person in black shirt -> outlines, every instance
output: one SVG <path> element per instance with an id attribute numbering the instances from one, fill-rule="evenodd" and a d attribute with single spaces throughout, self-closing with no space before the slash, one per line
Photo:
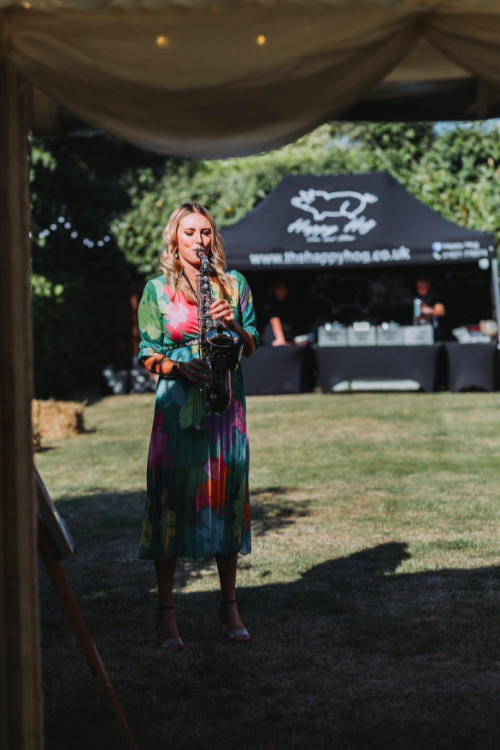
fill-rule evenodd
<path id="1" fill-rule="evenodd" d="M 430 280 L 426 277 L 421 276 L 417 278 L 415 283 L 416 291 L 416 296 L 421 300 L 420 314 L 417 319 L 417 323 L 431 323 L 434 328 L 436 341 L 441 339 L 441 321 L 447 313 L 444 305 L 438 294 L 432 290 Z"/>
<path id="2" fill-rule="evenodd" d="M 293 337 L 295 333 L 293 321 L 294 314 L 291 306 L 287 298 L 288 294 L 288 288 L 287 283 L 281 279 L 276 281 L 270 286 L 268 296 L 263 310 L 264 316 L 264 330 L 262 336 L 262 343 L 274 346 L 285 346 L 293 341 Z"/>

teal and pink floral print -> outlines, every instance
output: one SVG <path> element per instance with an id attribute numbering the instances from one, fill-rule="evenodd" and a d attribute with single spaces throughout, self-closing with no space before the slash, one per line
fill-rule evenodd
<path id="1" fill-rule="evenodd" d="M 199 386 L 178 380 L 159 379 L 156 394 L 155 409 L 147 465 L 147 496 L 139 550 L 139 557 L 158 560 L 174 557 L 198 558 L 217 554 L 248 553 L 251 549 L 249 492 L 248 481 L 249 453 L 242 371 L 239 366 L 231 375 L 231 404 L 222 415 L 209 414 L 205 411 L 202 392 Z M 180 292 L 176 296 L 161 275 L 146 284 L 139 308 L 139 326 L 141 337 L 138 357 L 145 358 L 158 353 L 178 361 L 188 361 L 198 356 L 198 334 L 197 307 Z M 252 296 L 245 278 L 238 272 L 230 271 L 232 286 L 229 301 L 241 326 L 258 339 Z M 215 299 L 221 294 L 214 283 L 213 290 Z"/>

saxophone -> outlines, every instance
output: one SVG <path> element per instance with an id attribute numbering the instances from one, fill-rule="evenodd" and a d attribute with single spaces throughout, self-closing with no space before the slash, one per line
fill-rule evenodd
<path id="1" fill-rule="evenodd" d="M 208 382 L 203 386 L 204 396 L 204 405 L 207 411 L 220 414 L 228 408 L 231 398 L 231 378 L 230 373 L 236 369 L 240 359 L 243 346 L 239 336 L 234 332 L 228 329 L 220 322 L 214 321 L 209 310 L 213 300 L 213 296 L 210 278 L 210 261 L 200 247 L 197 252 L 201 260 L 200 272 L 197 277 L 198 309 L 199 341 L 199 357 L 207 362 L 209 371 Z"/>

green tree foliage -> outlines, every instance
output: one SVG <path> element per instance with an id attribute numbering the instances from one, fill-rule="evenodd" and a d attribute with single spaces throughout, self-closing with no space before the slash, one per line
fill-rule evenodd
<path id="1" fill-rule="evenodd" d="M 136 267 L 129 264 L 109 228 L 115 217 L 130 209 L 137 168 L 156 168 L 158 176 L 165 168 L 165 158 L 144 153 L 108 136 L 83 136 L 45 140 L 30 138 L 31 233 L 32 239 L 32 297 L 35 374 L 35 393 L 39 396 L 67 394 L 76 387 L 96 383 L 96 375 L 106 362 L 106 346 L 113 357 L 116 349 L 113 341 L 106 343 L 102 331 L 106 324 L 106 294 L 98 291 L 109 289 L 112 296 L 115 287 L 132 281 L 138 274 Z"/>
<path id="2" fill-rule="evenodd" d="M 356 138 L 360 144 L 362 153 L 366 153 L 372 166 L 370 171 L 384 169 L 388 170 L 401 181 L 408 179 L 409 175 L 417 166 L 432 145 L 434 138 L 434 129 L 431 123 L 384 123 L 371 125 L 360 125 L 350 132 L 351 138 Z"/>
<path id="3" fill-rule="evenodd" d="M 162 247 L 162 232 L 171 212 L 182 201 L 197 201 L 207 206 L 221 228 L 237 221 L 264 199 L 285 174 L 327 174 L 360 173 L 387 170 L 420 200 L 448 219 L 466 227 L 494 233 L 500 240 L 500 213 L 497 209 L 497 189 L 500 165 L 500 130 L 496 124 L 475 123 L 436 130 L 430 123 L 357 124 L 338 123 L 323 125 L 296 142 L 270 152 L 250 157 L 211 161 L 173 160 L 140 151 L 105 135 L 31 141 L 34 332 L 37 392 L 47 395 L 68 391 L 76 385 L 94 382 L 104 357 L 106 312 L 96 290 L 129 283 L 135 279 L 156 275 Z M 66 367 L 58 365 L 62 356 Z"/>
<path id="4" fill-rule="evenodd" d="M 408 187 L 414 194 L 446 218 L 468 228 L 495 233 L 497 244 L 500 240 L 500 214 L 498 210 L 498 190 L 500 171 L 500 130 L 497 125 L 488 127 L 475 124 L 468 124 L 448 130 L 435 139 L 431 148 L 423 156 L 415 173 L 410 176 Z"/>

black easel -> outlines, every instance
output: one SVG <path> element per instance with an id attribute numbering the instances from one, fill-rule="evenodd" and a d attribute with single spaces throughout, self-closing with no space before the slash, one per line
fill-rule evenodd
<path id="1" fill-rule="evenodd" d="M 35 466 L 34 475 L 37 492 L 39 512 L 39 525 L 38 544 L 39 554 L 82 652 L 92 673 L 96 676 L 104 688 L 130 750 L 136 750 L 137 746 L 128 726 L 125 716 L 86 623 L 75 599 L 69 583 L 60 564 L 60 559 L 75 553 L 75 548 L 68 530 L 59 515 Z"/>

